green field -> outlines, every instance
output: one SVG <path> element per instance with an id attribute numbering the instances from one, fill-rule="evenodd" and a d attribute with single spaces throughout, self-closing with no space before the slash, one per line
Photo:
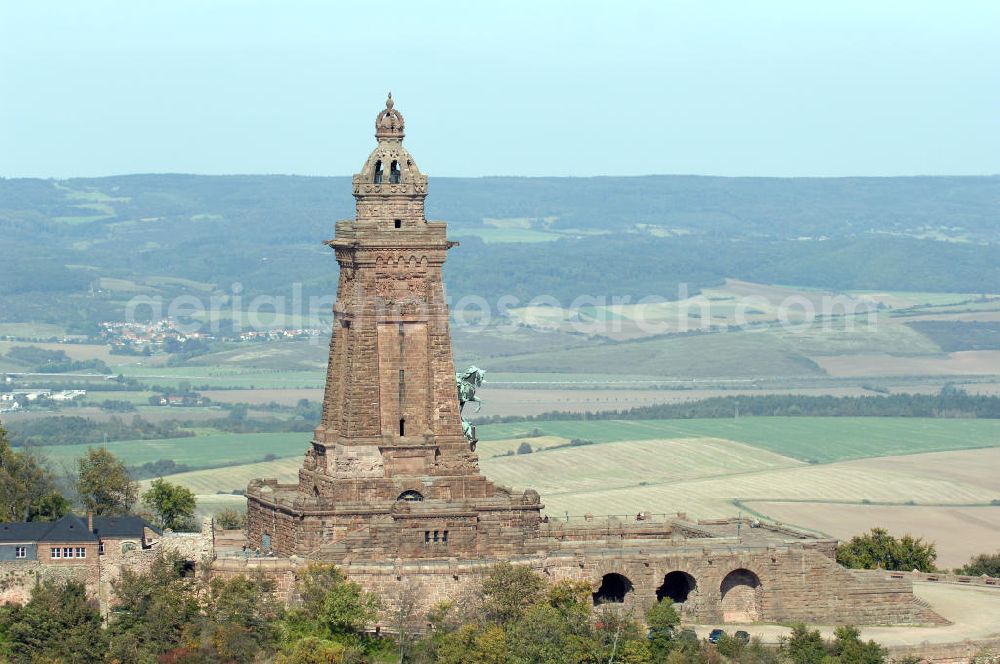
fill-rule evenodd
<path id="1" fill-rule="evenodd" d="M 477 427 L 478 436 L 485 441 L 515 438 L 529 433 L 536 429 L 547 435 L 590 440 L 599 443 L 627 440 L 669 439 L 703 437 L 721 438 L 741 442 L 797 459 L 822 463 L 880 456 L 1000 446 L 1000 420 L 903 418 L 795 417 L 749 417 L 736 419 L 561 421 L 485 425 Z"/>
<path id="2" fill-rule="evenodd" d="M 643 340 L 494 359 L 490 368 L 499 372 L 610 374 L 625 376 L 636 371 L 664 378 L 748 377 L 752 378 L 817 376 L 824 374 L 819 366 L 796 350 L 792 344 L 776 335 L 760 333 L 734 332 L 666 338 L 655 338 Z"/>
<path id="3" fill-rule="evenodd" d="M 136 378 L 147 385 L 176 386 L 183 382 L 196 386 L 206 385 L 216 388 L 311 388 L 324 387 L 325 371 L 288 371 L 247 369 L 236 367 L 202 366 L 162 367 L 124 366 L 119 369 L 126 377 Z"/>
<path id="4" fill-rule="evenodd" d="M 268 454 L 285 457 L 302 455 L 308 445 L 309 433 L 265 433 L 243 434 L 215 433 L 205 429 L 203 435 L 185 438 L 124 441 L 112 442 L 102 445 L 129 465 L 138 465 L 163 459 L 167 459 L 193 467 L 202 467 L 244 464 L 261 460 Z M 87 445 L 60 445 L 33 448 L 37 453 L 57 467 L 72 466 L 78 457 L 86 453 Z"/>

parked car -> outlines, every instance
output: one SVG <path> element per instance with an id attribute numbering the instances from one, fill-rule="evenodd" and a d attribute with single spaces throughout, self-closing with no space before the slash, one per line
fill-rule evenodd
<path id="1" fill-rule="evenodd" d="M 712 630 L 707 638 L 709 643 L 716 644 L 722 636 L 726 635 L 725 634 L 724 630 L 717 628 Z"/>
<path id="2" fill-rule="evenodd" d="M 750 642 L 750 634 L 746 631 L 740 630 L 734 633 L 734 637 L 740 641 L 741 643 L 746 644 Z"/>

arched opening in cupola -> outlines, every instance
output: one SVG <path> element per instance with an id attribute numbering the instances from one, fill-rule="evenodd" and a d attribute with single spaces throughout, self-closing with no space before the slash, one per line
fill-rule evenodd
<path id="1" fill-rule="evenodd" d="M 391 162 L 390 173 L 390 184 L 399 184 L 401 180 L 401 171 L 399 166 L 398 161 L 394 160 Z"/>
<path id="2" fill-rule="evenodd" d="M 381 184 L 383 175 L 382 166 L 381 160 L 377 160 L 375 164 L 373 178 L 373 184 Z"/>

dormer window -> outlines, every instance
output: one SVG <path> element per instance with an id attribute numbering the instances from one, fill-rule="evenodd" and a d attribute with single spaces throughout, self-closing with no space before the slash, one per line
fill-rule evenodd
<path id="1" fill-rule="evenodd" d="M 382 166 L 381 160 L 377 160 L 375 164 L 373 179 L 373 184 L 381 184 L 383 175 Z"/>
<path id="2" fill-rule="evenodd" d="M 401 173 L 399 165 L 397 161 L 393 160 L 391 164 L 390 173 L 390 184 L 399 184 L 401 180 Z"/>

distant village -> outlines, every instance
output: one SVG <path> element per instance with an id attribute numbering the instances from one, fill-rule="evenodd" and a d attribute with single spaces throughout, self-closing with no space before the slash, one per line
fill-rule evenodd
<path id="1" fill-rule="evenodd" d="M 321 336 L 324 332 L 319 328 L 282 328 L 221 331 L 209 333 L 197 331 L 189 332 L 183 330 L 191 325 L 181 325 L 168 317 L 157 321 L 148 323 L 117 321 L 104 321 L 99 324 L 102 339 L 111 346 L 112 353 L 130 355 L 150 355 L 160 352 L 171 353 L 186 352 L 215 341 L 251 343 L 298 340 Z"/>
<path id="2" fill-rule="evenodd" d="M 217 344 L 286 342 L 319 337 L 325 333 L 321 328 L 315 327 L 215 331 L 211 333 L 189 330 L 191 323 L 183 324 L 168 317 L 154 322 L 102 321 L 99 325 L 99 337 L 76 337 L 50 340 L 68 344 L 97 342 L 109 344 L 111 354 L 146 357 L 163 354 L 177 355 L 187 353 L 195 355 L 218 350 Z M 73 385 L 61 390 L 37 385 L 45 377 L 66 379 L 76 375 L 71 368 L 62 373 L 26 368 L 25 373 L 17 372 L 0 374 L 0 414 L 26 410 L 32 407 L 47 409 L 74 404 L 87 398 L 87 391 Z M 150 398 L 150 406 L 207 406 L 210 402 L 196 393 L 156 395 Z M 91 376 L 102 375 L 109 380 L 116 378 L 109 373 L 110 368 L 102 364 L 100 369 L 90 369 Z M 9 337 L 9 340 L 29 344 L 40 340 Z"/>

